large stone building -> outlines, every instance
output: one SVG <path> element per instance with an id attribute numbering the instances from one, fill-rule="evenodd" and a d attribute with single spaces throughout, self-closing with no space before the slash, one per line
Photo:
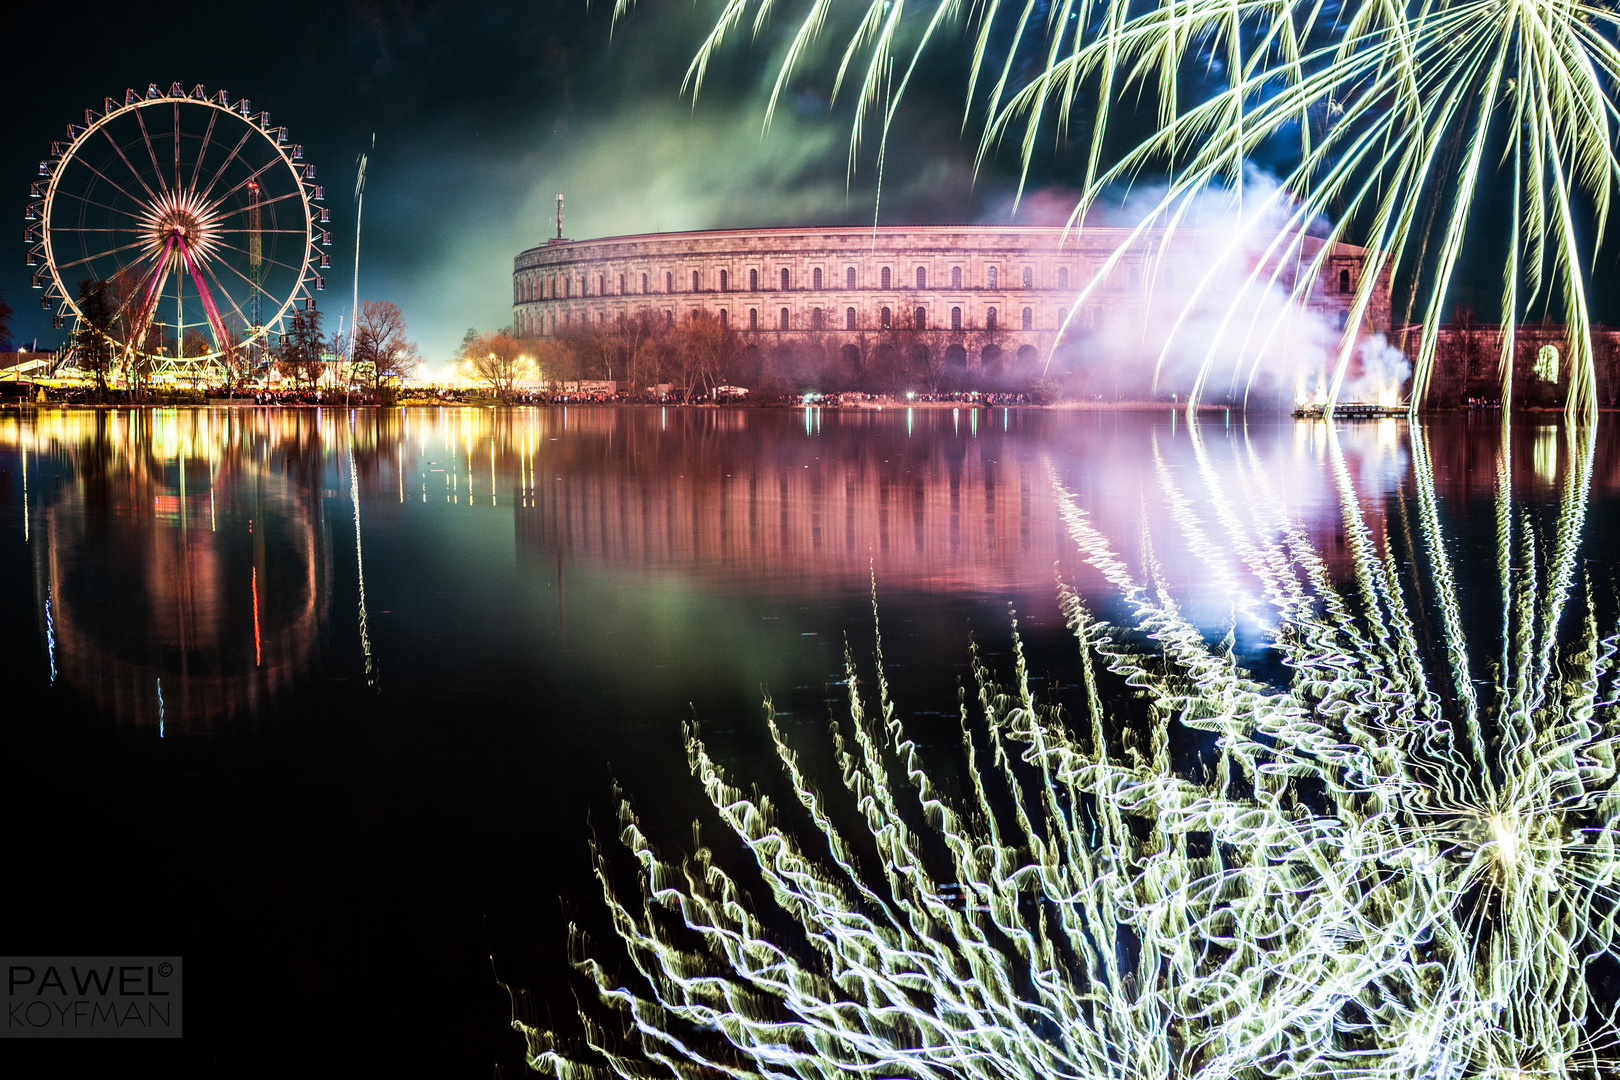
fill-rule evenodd
<path id="1" fill-rule="evenodd" d="M 1002 351 L 1051 348 L 1079 293 L 1129 235 L 1127 228 L 1093 227 L 1066 236 L 1062 228 L 979 225 L 748 229 L 649 234 L 577 241 L 558 240 L 521 252 L 514 267 L 514 328 L 523 336 L 548 337 L 583 323 L 604 322 L 650 308 L 673 322 L 705 312 L 742 331 L 774 336 L 823 333 L 832 347 L 859 334 L 887 330 L 989 334 Z M 1083 307 L 1068 329 L 1079 337 L 1112 325 L 1141 326 L 1153 307 L 1171 311 L 1199 284 L 1216 258 L 1215 240 L 1185 229 L 1162 254 L 1160 233 L 1145 234 L 1115 268 L 1097 298 Z M 1341 328 L 1355 296 L 1365 260 L 1365 249 L 1339 243 L 1324 261 L 1308 305 Z M 1380 283 L 1364 323 L 1368 331 L 1385 329 L 1389 320 L 1388 284 Z M 1320 250 L 1319 241 L 1307 240 L 1307 258 Z"/>

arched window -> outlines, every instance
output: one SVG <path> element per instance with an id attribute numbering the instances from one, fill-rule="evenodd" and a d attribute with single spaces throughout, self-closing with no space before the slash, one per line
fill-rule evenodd
<path id="1" fill-rule="evenodd" d="M 641 293 L 645 295 L 649 292 L 649 275 L 646 273 L 641 273 Z"/>
<path id="2" fill-rule="evenodd" d="M 749 326 L 750 330 L 758 330 L 758 308 L 749 308 Z"/>
<path id="3" fill-rule="evenodd" d="M 785 331 L 789 329 L 789 324 L 790 316 L 788 307 L 783 307 L 780 309 L 779 322 L 779 329 Z"/>
<path id="4" fill-rule="evenodd" d="M 1069 272 L 1067 266 L 1058 268 L 1058 289 L 1067 289 L 1069 285 Z"/>
<path id="5" fill-rule="evenodd" d="M 583 274 L 580 279 L 580 294 L 583 297 L 588 295 L 587 279 Z"/>
<path id="6" fill-rule="evenodd" d="M 1032 267 L 1027 266 L 1023 268 L 1022 277 L 1023 289 L 1029 289 L 1033 288 L 1034 280 Z"/>
<path id="7" fill-rule="evenodd" d="M 989 307 L 986 313 L 986 330 L 992 332 L 996 331 L 997 325 L 997 311 L 995 307 Z"/>
<path id="8" fill-rule="evenodd" d="M 598 274 L 598 295 L 606 295 L 605 280 L 605 275 Z"/>
<path id="9" fill-rule="evenodd" d="M 818 291 L 822 289 L 823 283 L 823 275 L 821 267 L 818 267 L 813 270 L 813 289 Z"/>
<path id="10" fill-rule="evenodd" d="M 784 292 L 790 289 L 790 278 L 789 269 L 785 267 L 781 269 L 780 279 L 781 277 L 781 288 Z"/>
<path id="11" fill-rule="evenodd" d="M 666 325 L 672 328 L 675 324 L 675 321 L 672 309 L 666 309 L 665 313 L 666 315 Z"/>
<path id="12" fill-rule="evenodd" d="M 883 329 L 891 329 L 892 317 L 891 309 L 887 307 L 883 307 L 880 312 L 880 327 Z"/>
<path id="13" fill-rule="evenodd" d="M 749 272 L 749 287 L 750 291 L 758 291 L 758 269 L 751 269 Z"/>
<path id="14" fill-rule="evenodd" d="M 994 289 L 998 287 L 998 268 L 995 266 L 989 266 L 986 271 L 986 284 L 987 288 Z"/>
<path id="15" fill-rule="evenodd" d="M 598 310 L 598 324 L 605 324 L 606 321 L 605 316 L 605 312 Z"/>
<path id="16" fill-rule="evenodd" d="M 962 313 L 960 307 L 952 307 L 951 312 L 951 329 L 959 332 L 962 328 Z"/>
<path id="17" fill-rule="evenodd" d="M 1339 273 L 1339 293 L 1346 294 L 1351 292 L 1350 273 L 1349 269 L 1341 269 Z"/>
<path id="18" fill-rule="evenodd" d="M 914 327 L 917 331 L 926 329 L 926 310 L 922 307 L 917 307 L 914 312 Z"/>
<path id="19" fill-rule="evenodd" d="M 1346 329 L 1348 321 L 1348 310 L 1341 309 L 1338 313 L 1337 318 L 1337 329 L 1342 332 Z"/>
<path id="20" fill-rule="evenodd" d="M 720 291 L 724 292 L 728 291 L 728 271 L 722 268 L 719 273 Z"/>
<path id="21" fill-rule="evenodd" d="M 720 323 L 723 328 L 728 326 L 728 314 L 726 309 L 719 309 L 719 319 Z"/>
<path id="22" fill-rule="evenodd" d="M 856 328 L 856 322 L 857 316 L 855 307 L 848 307 L 846 310 L 846 329 L 853 332 Z"/>
<path id="23" fill-rule="evenodd" d="M 568 298 L 571 293 L 571 279 L 566 277 L 562 278 L 563 290 L 563 294 L 564 298 Z"/>
<path id="24" fill-rule="evenodd" d="M 1031 307 L 1024 307 L 1022 310 L 1022 329 L 1027 331 L 1033 329 L 1033 312 Z"/>
<path id="25" fill-rule="evenodd" d="M 1065 307 L 1059 307 L 1058 325 L 1060 329 L 1064 327 L 1068 319 L 1068 309 Z"/>
<path id="26" fill-rule="evenodd" d="M 881 271 L 881 288 L 886 290 L 891 288 L 891 271 L 889 267 L 884 267 Z"/>
<path id="27" fill-rule="evenodd" d="M 672 272 L 666 272 L 666 276 L 665 289 L 666 293 L 673 293 L 673 277 Z"/>
<path id="28" fill-rule="evenodd" d="M 958 266 L 951 269 L 951 289 L 959 289 L 962 287 L 962 268 Z"/>
<path id="29" fill-rule="evenodd" d="M 856 287 L 856 269 L 853 267 L 848 267 L 846 273 L 846 288 L 853 291 Z"/>
<path id="30" fill-rule="evenodd" d="M 811 319 L 812 329 L 818 331 L 823 330 L 823 309 L 819 307 L 812 308 Z"/>
<path id="31" fill-rule="evenodd" d="M 695 322 L 700 316 L 700 309 L 694 308 L 690 310 L 689 319 L 690 322 Z"/>
<path id="32" fill-rule="evenodd" d="M 927 271 L 925 267 L 918 266 L 916 273 L 916 285 L 918 289 L 922 289 L 926 288 Z"/>
<path id="33" fill-rule="evenodd" d="M 618 293 L 622 296 L 625 292 L 625 275 L 621 273 L 618 277 Z"/>

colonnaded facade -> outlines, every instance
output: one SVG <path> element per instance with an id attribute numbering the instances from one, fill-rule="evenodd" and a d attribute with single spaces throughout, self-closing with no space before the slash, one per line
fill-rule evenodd
<path id="1" fill-rule="evenodd" d="M 544 337 L 652 309 L 673 323 L 705 312 L 744 332 L 770 337 L 821 333 L 830 347 L 854 344 L 856 336 L 884 331 L 975 332 L 1001 353 L 1051 349 L 1083 285 L 1091 281 L 1132 230 L 1089 226 L 1079 233 L 1055 227 L 956 225 L 711 230 L 547 242 L 515 257 L 513 327 L 521 336 Z M 1164 249 L 1162 231 L 1143 233 L 1067 328 L 1076 341 L 1103 330 L 1139 328 L 1160 317 L 1168 323 L 1219 260 L 1219 241 L 1194 229 L 1181 229 Z M 1334 244 L 1306 301 L 1331 328 L 1345 328 L 1367 259 L 1364 247 Z M 1388 329 L 1391 320 L 1387 270 L 1360 326 L 1365 334 Z M 1236 263 L 1213 284 L 1217 294 L 1241 275 Z M 1306 261 L 1321 251 L 1321 240 L 1307 239 Z"/>

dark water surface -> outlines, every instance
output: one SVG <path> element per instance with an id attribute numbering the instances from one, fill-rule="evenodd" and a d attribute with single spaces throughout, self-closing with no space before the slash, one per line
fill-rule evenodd
<path id="1" fill-rule="evenodd" d="M 1231 558 L 1207 550 L 1222 507 L 1276 507 L 1338 573 L 1346 556 L 1338 462 L 1376 529 L 1409 539 L 1413 447 L 1404 421 L 1339 426 L 1208 416 L 1190 433 L 1184 416 L 1010 411 L 449 410 L 7 411 L 0 415 L 0 585 L 6 705 L 0 729 L 7 839 L 5 953 L 184 955 L 187 1035 L 180 1043 L 3 1044 L 0 1059 L 72 1074 L 146 1066 L 183 1074 L 489 1075 L 493 1062 L 518 1067 L 523 1051 L 490 965 L 566 1014 L 566 920 L 595 920 L 591 827 L 612 834 L 616 782 L 675 847 L 688 846 L 703 794 L 688 776 L 681 725 L 696 718 L 717 757 L 740 775 L 768 784 L 777 772 L 760 705 L 768 693 L 790 735 L 814 746 L 841 699 L 845 642 L 863 665 L 873 653 L 873 584 L 900 713 L 937 746 L 957 741 L 956 694 L 974 640 L 995 666 L 1009 663 L 1012 605 L 1039 692 L 1064 701 L 1076 647 L 1057 608 L 1056 581 L 1069 580 L 1106 619 L 1119 601 L 1076 549 L 1053 494 L 1059 484 L 1128 558 L 1152 566 L 1213 639 L 1227 633 L 1263 674 L 1267 621 Z M 1460 602 L 1471 625 L 1491 626 L 1488 578 L 1501 427 L 1458 419 L 1427 431 L 1440 513 L 1458 557 Z M 1553 421 L 1513 428 L 1512 487 L 1528 508 L 1555 503 L 1569 468 L 1569 444 Z M 1586 557 L 1606 576 L 1620 454 L 1606 428 L 1596 439 Z"/>

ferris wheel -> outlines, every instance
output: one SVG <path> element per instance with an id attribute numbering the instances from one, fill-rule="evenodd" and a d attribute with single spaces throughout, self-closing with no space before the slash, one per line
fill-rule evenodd
<path id="1" fill-rule="evenodd" d="M 267 112 L 253 112 L 248 100 L 173 83 L 165 94 L 151 84 L 144 95 L 128 89 L 121 104 L 109 96 L 101 112 L 89 109 L 40 164 L 25 215 L 26 259 L 45 310 L 56 309 L 55 325 L 96 326 L 122 365 L 138 361 L 147 374 L 200 378 L 217 374 L 228 360 L 245 369 L 261 361 L 295 306 L 313 310 L 328 262 L 329 218 L 315 168 Z M 98 298 L 88 314 L 80 296 Z"/>

